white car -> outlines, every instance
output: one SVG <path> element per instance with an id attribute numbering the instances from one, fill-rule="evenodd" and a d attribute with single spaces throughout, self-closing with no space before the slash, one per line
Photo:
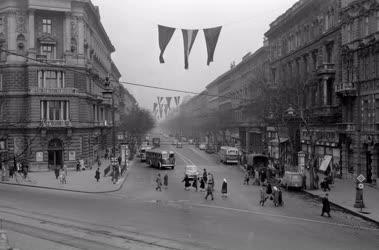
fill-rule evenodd
<path id="1" fill-rule="evenodd" d="M 206 145 L 204 144 L 200 144 L 199 147 L 200 150 L 205 150 L 206 149 Z"/>
<path id="2" fill-rule="evenodd" d="M 187 165 L 185 168 L 185 175 L 189 175 L 187 176 L 191 179 L 197 178 L 199 174 L 199 172 L 197 166 L 193 165 Z"/>

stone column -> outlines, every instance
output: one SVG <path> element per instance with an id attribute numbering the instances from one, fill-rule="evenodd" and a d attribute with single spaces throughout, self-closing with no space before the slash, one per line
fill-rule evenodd
<path id="1" fill-rule="evenodd" d="M 35 11 L 34 9 L 30 9 L 28 14 L 29 16 L 28 25 L 28 29 L 29 39 L 28 37 L 29 43 L 29 49 L 28 54 L 29 52 L 29 57 L 33 57 L 34 58 L 36 53 L 35 42 Z"/>
<path id="2" fill-rule="evenodd" d="M 83 17 L 79 17 L 78 22 L 78 54 L 83 57 L 84 53 L 84 21 Z"/>
<path id="3" fill-rule="evenodd" d="M 65 12 L 64 27 L 64 53 L 66 53 L 66 54 L 71 52 L 71 13 L 69 12 Z"/>
<path id="4" fill-rule="evenodd" d="M 326 106 L 327 104 L 328 91 L 327 86 L 327 79 L 325 78 L 324 77 L 322 81 L 323 97 L 323 105 Z"/>
<path id="5" fill-rule="evenodd" d="M 17 51 L 16 36 L 17 38 L 16 31 L 16 9 L 11 9 L 8 13 L 8 50 L 12 52 L 17 52 L 16 49 Z M 7 62 L 16 60 L 16 56 L 14 55 L 8 54 Z"/>

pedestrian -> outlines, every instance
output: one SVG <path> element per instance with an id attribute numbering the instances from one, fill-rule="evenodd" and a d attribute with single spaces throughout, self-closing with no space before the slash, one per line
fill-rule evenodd
<path id="1" fill-rule="evenodd" d="M 302 187 L 305 191 L 306 189 L 306 176 L 304 172 L 302 180 Z"/>
<path id="2" fill-rule="evenodd" d="M 227 197 L 227 182 L 225 178 L 224 179 L 222 184 L 221 193 L 222 193 L 222 197 L 225 197 L 223 198 Z"/>
<path id="3" fill-rule="evenodd" d="M 203 177 L 200 177 L 200 190 L 203 191 L 205 190 L 205 182 Z"/>
<path id="4" fill-rule="evenodd" d="M 248 171 L 247 173 L 246 171 L 244 178 L 244 183 L 242 184 L 246 185 L 249 185 L 250 176 Z"/>
<path id="5" fill-rule="evenodd" d="M 77 172 L 81 171 L 80 170 L 80 165 L 81 165 L 79 160 L 77 160 L 76 169 Z"/>
<path id="6" fill-rule="evenodd" d="M 284 204 L 282 195 L 282 191 L 280 187 L 278 187 L 278 204 L 279 206 L 283 206 Z"/>
<path id="7" fill-rule="evenodd" d="M 266 189 L 266 194 L 270 196 L 272 193 L 272 187 L 270 183 L 268 183 Z"/>
<path id="8" fill-rule="evenodd" d="M 163 181 L 164 189 L 168 189 L 168 177 L 167 172 L 164 176 Z"/>
<path id="9" fill-rule="evenodd" d="M 325 213 L 329 216 L 327 217 L 331 217 L 330 212 L 330 203 L 328 199 L 328 192 L 327 194 L 326 192 L 325 197 L 322 198 L 322 211 L 321 216 L 324 216 L 324 212 Z"/>
<path id="10" fill-rule="evenodd" d="M 264 206 L 265 201 L 266 203 L 267 198 L 266 193 L 263 188 L 263 185 L 260 189 L 260 202 L 259 202 L 261 206 Z"/>
<path id="11" fill-rule="evenodd" d="M 196 175 L 193 180 L 192 187 L 195 188 L 196 192 L 198 191 L 198 178 Z"/>
<path id="12" fill-rule="evenodd" d="M 121 161 L 122 159 L 120 155 L 118 158 L 118 162 L 121 167 Z"/>
<path id="13" fill-rule="evenodd" d="M 189 176 L 186 174 L 182 181 L 183 182 L 185 183 L 185 190 L 188 190 L 191 185 L 190 182 Z"/>
<path id="14" fill-rule="evenodd" d="M 157 183 L 156 190 L 157 192 L 159 190 L 161 193 L 162 189 L 161 187 L 162 185 L 161 175 L 158 173 L 156 180 L 156 185 Z"/>
<path id="15" fill-rule="evenodd" d="M 214 200 L 213 191 L 213 182 L 212 180 L 208 180 L 207 189 L 207 193 L 205 197 L 206 201 L 209 195 L 210 195 L 212 200 Z"/>
<path id="16" fill-rule="evenodd" d="M 277 207 L 279 204 L 279 191 L 277 187 L 275 185 L 273 188 L 273 202 L 275 207 Z"/>
<path id="17" fill-rule="evenodd" d="M 324 178 L 323 182 L 321 182 L 321 185 L 320 183 L 322 189 L 323 189 L 324 192 L 329 191 L 331 191 L 329 184 L 329 180 L 328 182 L 327 178 Z"/>
<path id="18" fill-rule="evenodd" d="M 98 167 L 95 173 L 95 178 L 97 182 L 99 182 L 100 176 L 100 171 L 99 167 Z"/>
<path id="19" fill-rule="evenodd" d="M 314 180 L 315 184 L 315 189 L 319 189 L 319 177 L 317 173 L 316 172 Z"/>
<path id="20" fill-rule="evenodd" d="M 112 173 L 111 173 L 113 185 L 114 184 L 116 183 L 116 167 L 114 166 L 112 166 Z"/>
<path id="21" fill-rule="evenodd" d="M 58 181 L 59 174 L 60 176 L 60 171 L 58 167 L 57 166 L 54 170 L 55 176 Z"/>
<path id="22" fill-rule="evenodd" d="M 205 168 L 204 167 L 203 174 L 203 178 L 205 183 L 207 183 L 208 179 L 207 178 L 207 172 Z"/>

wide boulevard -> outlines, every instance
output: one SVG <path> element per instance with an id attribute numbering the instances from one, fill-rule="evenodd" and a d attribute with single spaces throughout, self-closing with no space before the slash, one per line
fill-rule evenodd
<path id="1" fill-rule="evenodd" d="M 332 210 L 332 218 L 321 217 L 321 203 L 300 192 L 284 192 L 284 207 L 275 207 L 270 200 L 262 208 L 259 204 L 259 187 L 243 185 L 243 173 L 237 165 L 222 165 L 215 155 L 207 154 L 191 145 L 184 144 L 182 149 L 171 145 L 172 139 L 161 135 L 161 150 L 170 150 L 176 152 L 176 166 L 174 170 L 160 170 L 152 168 L 137 160 L 131 167 L 126 181 L 121 190 L 113 193 L 99 194 L 84 194 L 4 185 L 0 185 L 0 214 L 4 219 L 3 226 L 12 231 L 57 242 L 73 249 L 259 249 L 312 249 L 316 250 L 331 249 L 379 249 L 379 229 L 372 224 L 337 210 Z M 204 200 L 205 193 L 192 189 L 186 192 L 183 181 L 185 165 L 196 165 L 201 172 L 205 168 L 214 175 L 216 182 L 215 200 Z M 155 179 L 158 173 L 167 173 L 169 177 L 168 189 L 161 192 L 155 190 Z M 226 199 L 220 196 L 221 184 L 224 178 L 228 181 L 229 194 Z"/>

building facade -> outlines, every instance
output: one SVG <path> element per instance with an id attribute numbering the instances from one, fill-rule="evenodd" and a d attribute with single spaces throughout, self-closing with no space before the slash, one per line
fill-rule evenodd
<path id="1" fill-rule="evenodd" d="M 366 178 L 368 183 L 378 182 L 379 176 L 379 83 L 378 79 L 379 75 L 379 5 L 378 1 L 374 1 L 363 0 L 361 1 L 343 0 L 341 16 L 342 24 L 342 82 L 336 87 L 336 92 L 341 100 L 343 111 L 343 123 L 341 124 L 340 131 L 343 136 L 342 145 L 343 151 L 343 165 L 347 166 L 347 172 L 349 176 L 354 177 L 362 173 Z"/>
<path id="2" fill-rule="evenodd" d="M 111 146 L 112 108 L 117 107 L 122 99 L 115 90 L 112 107 L 112 98 L 104 98 L 104 79 L 109 76 L 111 88 L 115 89 L 119 87 L 119 79 L 121 75 L 112 61 L 111 55 L 115 50 L 100 21 L 99 9 L 88 0 L 54 0 L 50 1 L 30 0 L 0 1 L 0 4 L 0 90 L 0 131 L 1 159 L 4 164 L 13 164 L 13 160 L 27 163 L 33 170 L 43 170 L 66 166 L 74 166 L 77 160 L 84 160 L 90 165 L 98 155 L 102 156 L 105 150 Z M 116 121 L 119 116 L 116 110 Z"/>
<path id="3" fill-rule="evenodd" d="M 298 121 L 296 125 L 296 118 L 288 118 L 286 122 L 289 128 L 287 138 L 282 139 L 291 141 L 294 152 L 304 151 L 308 156 L 313 155 L 322 161 L 325 155 L 333 156 L 332 165 L 341 166 L 341 146 L 339 142 L 338 125 L 341 121 L 340 101 L 335 94 L 334 88 L 341 82 L 340 51 L 341 38 L 340 31 L 340 1 L 336 0 L 325 1 L 321 0 L 300 0 L 283 14 L 270 24 L 269 30 L 265 33 L 270 47 L 270 82 L 279 88 L 286 86 L 293 91 L 288 107 L 283 107 L 293 109 Z M 292 163 L 297 163 L 297 155 L 292 155 Z"/>

